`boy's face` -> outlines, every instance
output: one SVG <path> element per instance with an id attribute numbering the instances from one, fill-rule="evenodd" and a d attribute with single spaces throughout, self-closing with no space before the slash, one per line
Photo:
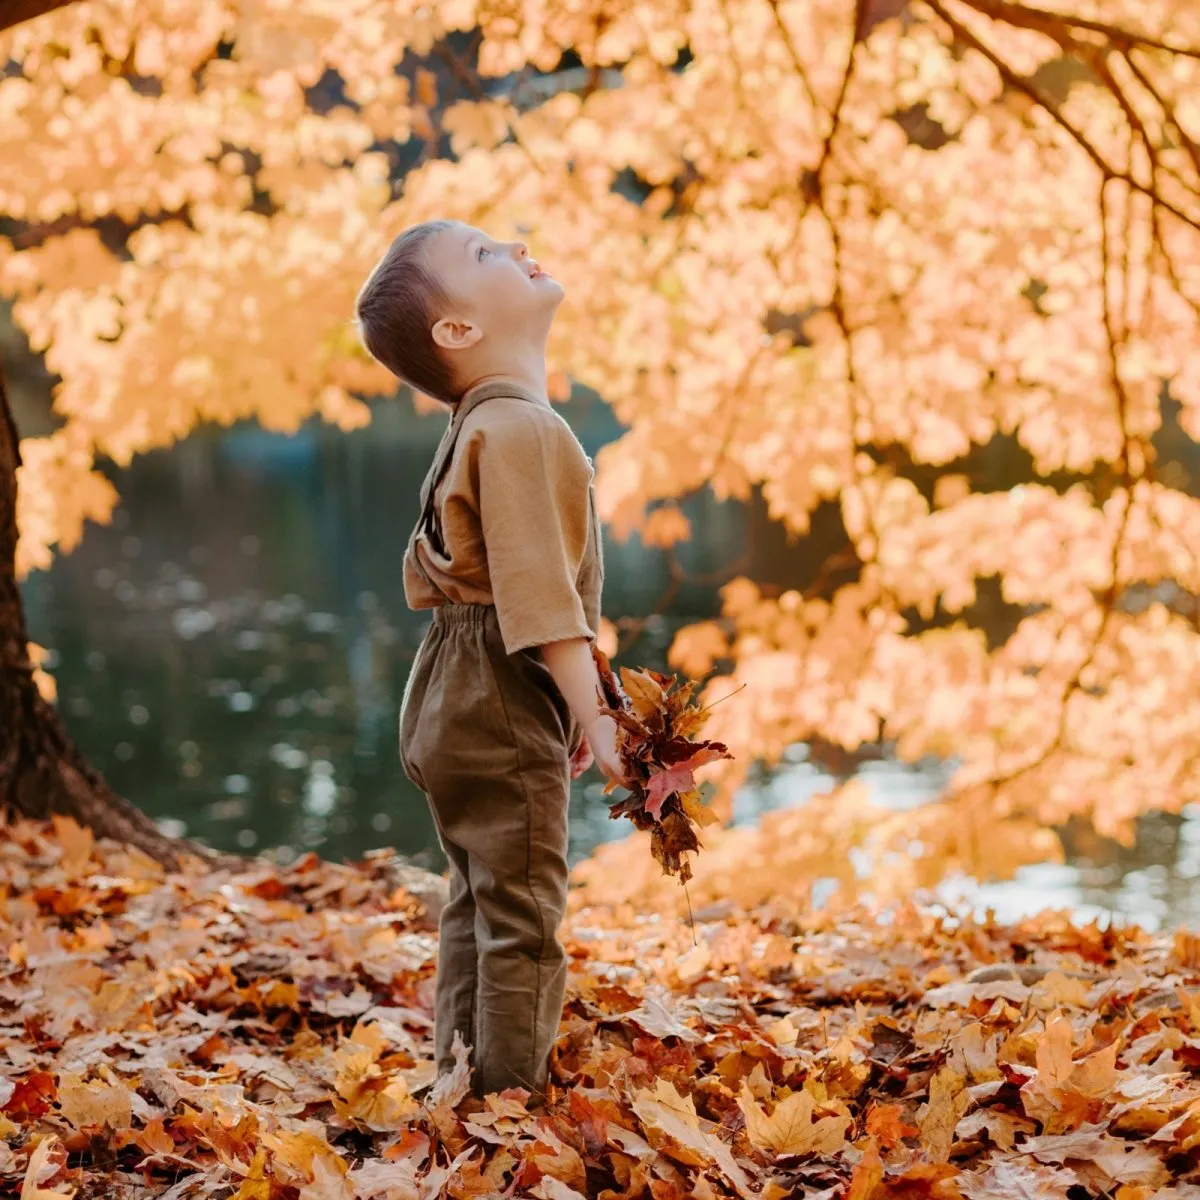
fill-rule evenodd
<path id="1" fill-rule="evenodd" d="M 455 327 L 443 330 L 446 340 L 465 336 L 471 345 L 485 337 L 490 341 L 544 339 L 564 292 L 561 284 L 539 268 L 522 242 L 498 242 L 473 226 L 456 222 L 436 235 L 428 246 L 427 261 L 454 303 L 454 309 L 434 326 L 435 341 L 453 349 L 439 334 L 439 326 L 469 327 L 467 332 Z"/>

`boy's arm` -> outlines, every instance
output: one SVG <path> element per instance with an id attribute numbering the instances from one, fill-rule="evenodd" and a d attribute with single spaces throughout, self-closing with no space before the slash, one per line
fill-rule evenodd
<path id="1" fill-rule="evenodd" d="M 597 765 L 609 779 L 619 784 L 626 784 L 626 779 L 616 741 L 617 726 L 611 717 L 601 715 L 599 711 L 600 682 L 588 640 L 580 637 L 548 643 L 541 647 L 543 658 L 555 682 L 587 738 Z"/>
<path id="2" fill-rule="evenodd" d="M 493 423 L 477 429 L 478 511 L 490 585 L 505 650 L 508 654 L 562 640 L 591 638 L 597 632 L 590 628 L 576 582 L 590 533 L 587 488 L 591 467 L 559 416 L 523 401 L 512 401 L 518 411 L 493 414 Z"/>
<path id="3" fill-rule="evenodd" d="M 592 468 L 560 417 L 520 401 L 516 411 L 481 431 L 477 460 L 479 513 L 492 592 L 502 639 L 507 654 L 538 646 L 554 680 L 591 747 L 597 765 L 612 781 L 624 783 L 614 720 L 599 715 L 600 683 L 589 644 L 596 631 L 590 629 L 576 582 L 588 540 L 590 523 L 587 490 Z"/>

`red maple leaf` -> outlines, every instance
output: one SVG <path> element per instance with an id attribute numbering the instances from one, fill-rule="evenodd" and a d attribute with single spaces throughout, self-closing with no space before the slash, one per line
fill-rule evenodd
<path id="1" fill-rule="evenodd" d="M 653 818 L 660 818 L 662 806 L 671 794 L 690 791 L 695 787 L 694 770 L 708 763 L 727 757 L 725 747 L 717 743 L 706 743 L 696 749 L 690 757 L 667 768 L 652 770 L 646 785 L 645 809 Z"/>

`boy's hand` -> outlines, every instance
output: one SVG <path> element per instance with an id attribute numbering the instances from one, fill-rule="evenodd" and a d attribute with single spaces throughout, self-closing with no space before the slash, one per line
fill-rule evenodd
<path id="1" fill-rule="evenodd" d="M 617 725 L 611 717 L 600 715 L 592 725 L 586 735 L 595 763 L 606 777 L 617 785 L 627 787 L 628 782 L 617 745 Z"/>
<path id="2" fill-rule="evenodd" d="M 545 644 L 541 648 L 542 656 L 555 683 L 583 731 L 595 763 L 611 783 L 629 787 L 617 744 L 618 728 L 612 717 L 599 715 L 602 705 L 602 690 L 596 666 L 588 640 L 582 636 Z M 571 755 L 571 766 L 574 771 L 576 755 Z"/>
<path id="3" fill-rule="evenodd" d="M 586 734 L 581 739 L 580 744 L 570 759 L 570 776 L 572 780 L 579 778 L 595 761 Z"/>

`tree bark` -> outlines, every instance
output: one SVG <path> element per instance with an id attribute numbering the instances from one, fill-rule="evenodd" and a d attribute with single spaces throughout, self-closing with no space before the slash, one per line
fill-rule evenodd
<path id="1" fill-rule="evenodd" d="M 38 691 L 28 651 L 27 629 L 15 571 L 17 470 L 20 460 L 19 439 L 0 372 L 0 806 L 28 817 L 43 819 L 55 813 L 69 816 L 101 835 L 138 846 L 169 869 L 179 867 L 181 851 L 195 853 L 206 858 L 219 857 L 191 843 L 163 835 L 149 817 L 113 792 L 100 773 L 87 762 L 68 734 L 57 710 Z"/>
<path id="2" fill-rule="evenodd" d="M 10 27 L 71 3 L 74 0 L 0 0 L 0 32 Z"/>

